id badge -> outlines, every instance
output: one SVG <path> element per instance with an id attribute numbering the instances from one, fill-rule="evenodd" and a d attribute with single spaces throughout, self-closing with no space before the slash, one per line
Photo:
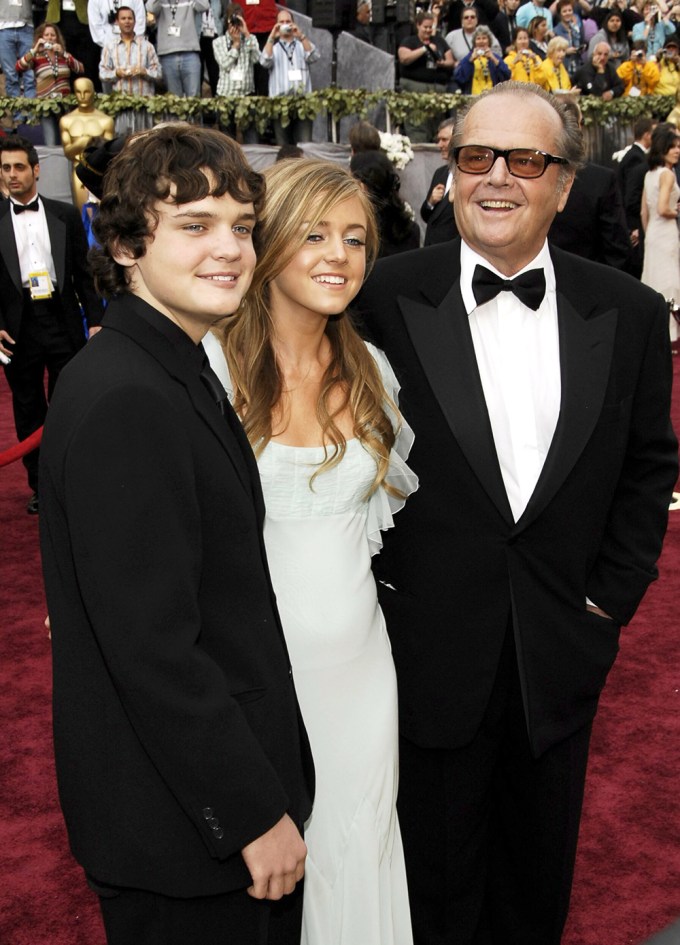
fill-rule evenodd
<path id="1" fill-rule="evenodd" d="M 302 76 L 302 71 L 299 69 L 292 69 L 292 68 L 288 70 L 288 79 L 290 83 L 301 82 L 303 77 Z"/>
<path id="2" fill-rule="evenodd" d="M 246 5 L 259 5 L 260 0 L 246 0 Z"/>
<path id="3" fill-rule="evenodd" d="M 172 25 L 167 28 L 167 35 L 178 38 L 181 34 L 181 28 L 178 26 L 172 26 Z"/>
<path id="4" fill-rule="evenodd" d="M 62 10 L 67 11 L 75 12 L 75 0 L 62 0 Z"/>
<path id="5" fill-rule="evenodd" d="M 34 300 L 51 298 L 53 293 L 53 286 L 48 271 L 39 271 L 31 272 L 28 277 L 31 296 Z"/>
<path id="6" fill-rule="evenodd" d="M 628 93 L 629 98 L 630 97 L 636 97 L 641 95 L 641 92 L 639 88 L 635 86 L 632 86 Z"/>
<path id="7" fill-rule="evenodd" d="M 231 70 L 230 74 L 231 78 L 235 83 L 239 83 L 243 82 L 244 75 L 242 70 Z"/>
<path id="8" fill-rule="evenodd" d="M 22 0 L 10 0 L 10 1 L 9 5 L 12 6 L 17 7 L 21 7 L 22 5 Z"/>

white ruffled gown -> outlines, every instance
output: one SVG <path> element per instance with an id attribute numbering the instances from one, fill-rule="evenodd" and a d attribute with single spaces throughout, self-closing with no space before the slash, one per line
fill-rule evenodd
<path id="1" fill-rule="evenodd" d="M 258 460 L 266 506 L 265 539 L 270 569 L 292 664 L 297 693 L 311 744 L 316 770 L 316 793 L 313 812 L 304 831 L 309 853 L 306 865 L 302 945 L 413 945 L 403 852 L 396 810 L 398 774 L 397 690 L 391 650 L 370 564 L 371 555 L 381 548 L 380 530 L 391 527 L 393 515 L 405 502 L 390 498 L 381 487 L 367 502 L 365 495 L 375 476 L 375 463 L 358 439 L 348 441 L 343 461 L 309 481 L 323 457 L 323 447 L 301 448 L 270 442 Z M 409 429 L 401 429 L 391 460 L 388 481 L 407 495 L 417 489 L 417 476 L 404 464 L 414 437 Z M 213 367 L 228 391 L 232 389 L 221 350 L 211 335 L 204 343 Z M 369 346 L 381 370 L 386 390 L 397 401 L 397 381 L 382 352 Z"/>

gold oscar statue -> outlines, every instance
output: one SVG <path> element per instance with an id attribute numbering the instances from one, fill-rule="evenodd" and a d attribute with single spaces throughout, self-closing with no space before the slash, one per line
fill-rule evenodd
<path id="1" fill-rule="evenodd" d="M 88 192 L 75 174 L 75 167 L 85 149 L 94 138 L 113 139 L 115 135 L 113 118 L 94 107 L 95 90 L 92 81 L 87 78 L 77 78 L 72 86 L 78 103 L 77 108 L 61 117 L 59 124 L 62 146 L 65 154 L 73 164 L 72 177 L 72 190 L 75 203 L 80 211 L 87 200 Z"/>

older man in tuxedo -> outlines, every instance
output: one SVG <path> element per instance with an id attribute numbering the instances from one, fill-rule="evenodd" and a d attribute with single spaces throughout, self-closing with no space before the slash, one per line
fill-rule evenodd
<path id="1" fill-rule="evenodd" d="M 411 460 L 422 487 L 402 513 L 375 566 L 399 677 L 401 741 L 400 807 L 416 945 L 558 945 L 567 913 L 591 726 L 602 687 L 616 654 L 620 627 L 629 622 L 655 573 L 677 470 L 677 445 L 669 420 L 671 369 L 665 305 L 661 297 L 619 272 L 548 247 L 546 237 L 552 218 L 564 205 L 584 151 L 578 124 L 561 103 L 533 86 L 509 82 L 476 99 L 459 120 L 453 142 L 454 181 L 451 192 L 461 239 L 378 264 L 359 300 L 372 339 L 386 350 L 402 386 L 400 404 L 416 435 Z"/>

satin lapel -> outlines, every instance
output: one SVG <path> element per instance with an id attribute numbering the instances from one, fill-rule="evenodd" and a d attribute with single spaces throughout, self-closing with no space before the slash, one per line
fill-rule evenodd
<path id="1" fill-rule="evenodd" d="M 61 219 L 51 212 L 47 204 L 45 204 L 46 219 L 50 238 L 51 252 L 55 268 L 55 273 L 58 286 L 62 288 L 65 286 L 66 272 L 65 260 L 67 235 L 66 228 L 66 224 Z"/>
<path id="2" fill-rule="evenodd" d="M 557 297 L 560 353 L 561 385 L 561 408 L 556 430 L 539 480 L 524 513 L 517 523 L 517 528 L 522 529 L 535 519 L 551 500 L 571 471 L 588 441 L 599 418 L 608 382 L 619 309 L 611 309 L 595 317 L 584 318 L 558 290 Z"/>
<path id="3" fill-rule="evenodd" d="M 512 523 L 513 519 L 499 466 L 477 364 L 467 315 L 464 307 L 457 279 L 439 306 L 426 305 L 400 296 L 398 301 L 412 342 L 429 383 L 452 432 L 472 469 L 486 491 L 505 519 Z"/>
<path id="4" fill-rule="evenodd" d="M 0 247 L 9 275 L 17 290 L 21 295 L 22 291 L 22 282 L 19 262 L 11 215 L 10 202 L 7 200 L 7 208 L 0 218 Z"/>

